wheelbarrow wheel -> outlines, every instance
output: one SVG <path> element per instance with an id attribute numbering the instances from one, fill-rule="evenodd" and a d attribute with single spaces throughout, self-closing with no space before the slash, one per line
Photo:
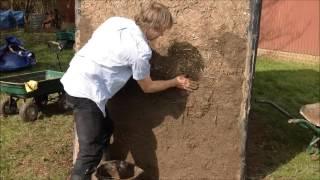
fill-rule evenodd
<path id="1" fill-rule="evenodd" d="M 20 109 L 19 114 L 23 121 L 27 121 L 25 122 L 31 121 L 35 121 L 37 119 L 39 110 L 38 111 L 38 106 L 32 101 L 26 101 L 28 102 L 24 103 Z"/>
<path id="2" fill-rule="evenodd" d="M 11 97 L 7 97 L 3 99 L 0 103 L 0 114 L 4 116 L 5 116 L 16 113 L 17 111 L 17 104 L 16 100 L 12 99 L 9 98 Z"/>
<path id="3" fill-rule="evenodd" d="M 48 96 L 46 95 L 41 95 L 43 96 L 34 97 L 35 102 L 38 107 L 42 108 L 48 104 Z"/>
<path id="4" fill-rule="evenodd" d="M 68 104 L 67 105 L 66 96 L 64 93 L 60 95 L 58 101 L 58 105 L 60 110 L 63 111 L 68 111 L 70 108 Z"/>

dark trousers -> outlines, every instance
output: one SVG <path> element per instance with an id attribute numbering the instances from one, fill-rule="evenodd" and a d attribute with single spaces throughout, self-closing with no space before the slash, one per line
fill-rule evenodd
<path id="1" fill-rule="evenodd" d="M 113 131 L 113 123 L 109 116 L 104 117 L 103 114 L 96 104 L 96 103 L 89 99 L 84 98 L 80 98 L 74 97 L 67 95 L 67 103 L 73 108 L 79 145 L 79 151 L 71 176 L 71 180 L 89 180 L 92 174 L 99 163 L 103 155 L 103 151 L 107 146 Z"/>

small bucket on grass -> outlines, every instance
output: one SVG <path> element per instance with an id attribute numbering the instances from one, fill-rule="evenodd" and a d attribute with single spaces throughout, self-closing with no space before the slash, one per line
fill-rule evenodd
<path id="1" fill-rule="evenodd" d="M 92 179 L 95 180 L 133 180 L 137 178 L 143 173 L 143 170 L 137 166 L 131 163 L 125 161 L 117 160 L 114 160 L 110 161 L 106 161 L 101 163 L 97 168 L 97 169 L 93 175 Z"/>

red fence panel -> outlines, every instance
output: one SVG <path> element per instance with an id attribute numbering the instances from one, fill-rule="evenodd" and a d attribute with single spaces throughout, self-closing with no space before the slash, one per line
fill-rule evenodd
<path id="1" fill-rule="evenodd" d="M 318 56 L 320 55 L 319 34 L 319 18 L 320 0 L 262 0 L 262 11 L 260 33 L 259 48 L 288 52 Z"/>

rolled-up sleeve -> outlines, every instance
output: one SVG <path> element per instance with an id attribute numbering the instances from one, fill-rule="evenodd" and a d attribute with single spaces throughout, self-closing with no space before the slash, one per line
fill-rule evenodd
<path id="1" fill-rule="evenodd" d="M 133 79 L 137 80 L 141 80 L 145 78 L 150 75 L 150 65 L 149 61 L 152 55 L 151 52 L 146 52 L 139 56 L 141 58 L 136 59 L 133 63 L 132 65 L 132 69 Z"/>

